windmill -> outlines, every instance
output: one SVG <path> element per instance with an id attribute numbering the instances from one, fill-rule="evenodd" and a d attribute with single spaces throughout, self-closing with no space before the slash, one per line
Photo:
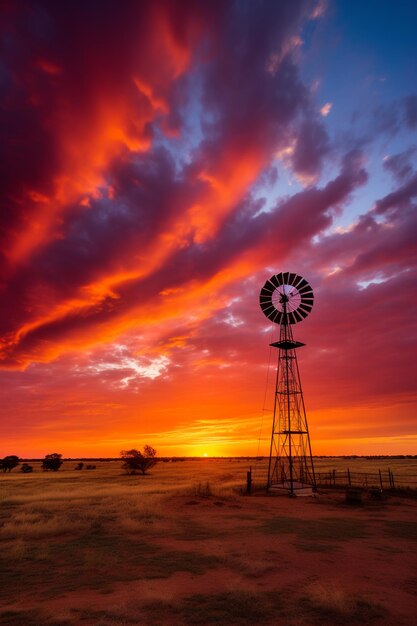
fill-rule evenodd
<path id="1" fill-rule="evenodd" d="M 272 430 L 268 469 L 267 490 L 295 495 L 307 494 L 316 489 L 316 484 L 310 439 L 296 352 L 304 344 L 294 340 L 292 330 L 293 325 L 303 320 L 311 311 L 314 299 L 312 288 L 305 279 L 294 273 L 278 273 L 267 280 L 260 293 L 260 305 L 263 312 L 269 320 L 280 325 L 280 339 L 270 345 L 278 350 L 278 361 L 275 390 Z"/>

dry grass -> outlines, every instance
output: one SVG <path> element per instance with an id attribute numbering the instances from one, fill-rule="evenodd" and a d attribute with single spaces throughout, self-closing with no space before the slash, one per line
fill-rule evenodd
<path id="1" fill-rule="evenodd" d="M 367 624 L 384 617 L 386 613 L 385 609 L 379 604 L 371 601 L 361 595 L 348 593 L 340 587 L 334 584 L 323 585 L 322 583 L 314 583 L 308 588 L 306 593 L 301 599 L 300 604 L 301 612 L 305 618 L 310 618 L 314 624 L 326 625 L 343 624 Z"/>
<path id="2" fill-rule="evenodd" d="M 130 477 L 120 474 L 118 464 L 104 464 L 95 472 L 58 472 L 54 474 L 35 474 L 29 477 L 16 474 L 5 478 L 0 519 L 0 537 L 2 544 L 0 563 L 6 575 L 4 583 L 0 589 L 0 598 L 13 597 L 23 590 L 37 589 L 40 597 L 52 597 L 81 588 L 107 590 L 111 584 L 123 580 L 166 578 L 177 572 L 200 574 L 210 568 L 217 567 L 219 562 L 217 557 L 184 550 L 166 550 L 155 543 L 154 538 L 167 534 L 191 537 L 205 532 L 196 526 L 192 528 L 186 520 L 168 518 L 163 504 L 167 496 L 185 489 L 176 482 L 172 472 L 161 481 L 150 476 Z"/>
<path id="3" fill-rule="evenodd" d="M 162 464 L 148 476 L 126 476 L 118 463 L 99 463 L 95 472 L 74 471 L 75 462 L 56 473 L 34 472 L 31 476 L 16 472 L 0 477 L 2 500 L 0 510 L 0 568 L 4 573 L 0 596 L 4 610 L 0 615 L 0 626 L 108 626 L 149 623 L 168 626 L 200 624 L 309 626 L 376 622 L 385 626 L 383 609 L 372 601 L 372 594 L 360 595 L 349 592 L 341 586 L 320 583 L 322 575 L 336 560 L 342 562 L 350 549 L 364 546 L 369 537 L 370 551 L 379 559 L 383 548 L 385 557 L 403 562 L 416 531 L 416 524 L 410 521 L 412 510 L 388 516 L 368 517 L 369 507 L 357 512 L 327 501 L 319 506 L 319 500 L 272 499 L 265 497 L 242 498 L 238 492 L 246 484 L 247 461 L 208 461 Z M 304 572 L 292 566 L 299 558 L 318 571 L 318 581 L 295 585 L 295 591 L 288 594 L 286 576 Z M 161 590 L 156 602 L 134 594 L 142 588 Z M 77 604 L 80 595 L 103 598 L 105 602 Z M 72 604 L 61 611 L 55 609 L 66 594 Z M 117 595 L 122 588 L 137 590 L 123 599 Z M 22 605 L 10 606 L 14 599 L 24 600 Z M 381 562 L 374 563 L 378 575 Z M 413 572 L 409 572 L 407 580 L 413 580 Z"/>
<path id="4" fill-rule="evenodd" d="M 46 617 L 42 611 L 36 610 L 15 610 L 0 612 L 0 626 L 40 626 L 41 624 L 45 626 L 71 626 L 71 622 L 67 620 L 59 618 L 58 620 L 51 617 Z"/>
<path id="5" fill-rule="evenodd" d="M 186 597 L 179 602 L 163 603 L 151 603 L 145 606 L 145 610 L 152 619 L 153 623 L 178 625 L 182 624 L 197 625 L 212 624 L 252 626 L 256 624 L 265 624 L 276 618 L 282 608 L 283 604 L 279 594 L 265 593 L 258 594 L 241 591 L 231 591 L 218 594 L 197 594 Z"/>
<path id="6" fill-rule="evenodd" d="M 386 532 L 392 536 L 401 538 L 412 541 L 417 541 L 417 522 L 411 521 L 407 521 L 398 520 L 394 521 L 390 521 L 386 522 L 385 527 Z"/>
<path id="7" fill-rule="evenodd" d="M 284 517 L 273 517 L 265 522 L 262 526 L 264 532 L 275 535 L 288 534 L 295 534 L 298 539 L 308 541 L 333 541 L 338 542 L 352 539 L 363 538 L 367 536 L 366 526 L 362 520 L 343 518 L 322 518 L 315 520 L 301 520 L 296 518 Z"/>

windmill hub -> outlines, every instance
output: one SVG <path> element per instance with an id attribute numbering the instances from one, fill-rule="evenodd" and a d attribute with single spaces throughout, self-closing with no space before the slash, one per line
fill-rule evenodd
<path id="1" fill-rule="evenodd" d="M 291 326 L 303 320 L 311 311 L 314 299 L 313 292 L 307 281 L 296 274 L 287 272 L 277 274 L 268 279 L 260 292 L 260 306 L 267 318 L 280 326 L 280 339 L 270 345 L 278 349 L 278 360 L 268 474 L 267 490 L 271 492 L 291 493 L 290 495 L 311 493 L 316 488 L 314 467 L 306 414 L 296 353 L 297 348 L 306 345 L 294 340 Z"/>

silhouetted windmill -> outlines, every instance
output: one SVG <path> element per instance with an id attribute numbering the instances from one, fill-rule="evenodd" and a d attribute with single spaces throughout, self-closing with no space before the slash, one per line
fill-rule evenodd
<path id="1" fill-rule="evenodd" d="M 269 460 L 267 490 L 282 490 L 291 494 L 305 494 L 316 488 L 315 474 L 306 414 L 297 359 L 296 350 L 305 344 L 293 340 L 292 325 L 303 320 L 311 312 L 314 297 L 312 289 L 306 280 L 294 273 L 285 272 L 273 276 L 267 280 L 260 293 L 260 306 L 267 318 L 280 326 L 280 340 L 269 345 L 278 349 L 278 362 L 275 391 L 272 431 Z"/>

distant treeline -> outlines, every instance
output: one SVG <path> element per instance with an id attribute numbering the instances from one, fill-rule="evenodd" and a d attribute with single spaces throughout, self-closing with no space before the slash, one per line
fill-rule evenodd
<path id="1" fill-rule="evenodd" d="M 196 456 L 187 456 L 179 457 L 175 456 L 165 457 L 159 457 L 157 459 L 161 462 L 173 462 L 196 461 L 219 460 L 235 460 L 260 461 L 270 458 L 266 456 L 212 456 L 206 457 Z M 417 459 L 417 455 L 406 454 L 408 455 L 331 455 L 314 455 L 313 458 L 318 459 L 343 459 L 347 460 L 352 459 L 373 460 L 388 459 Z M 73 462 L 71 461 L 94 462 L 109 462 L 122 460 L 118 457 L 68 457 L 62 458 L 62 461 Z M 21 462 L 42 462 L 44 458 L 21 458 Z"/>

